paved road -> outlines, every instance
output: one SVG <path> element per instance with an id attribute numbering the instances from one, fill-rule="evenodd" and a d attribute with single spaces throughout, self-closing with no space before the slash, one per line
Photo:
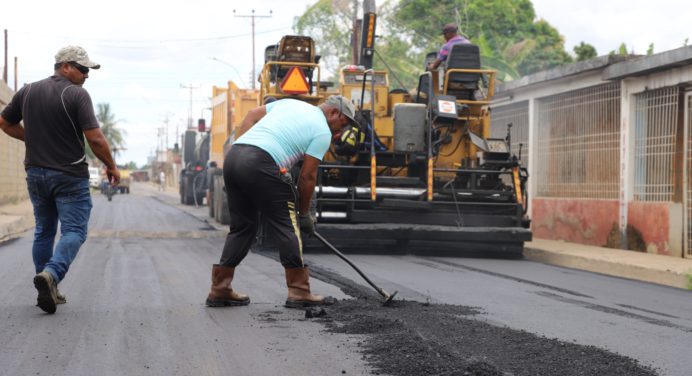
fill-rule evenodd
<path id="1" fill-rule="evenodd" d="M 659 370 L 663 375 L 688 376 L 692 373 L 692 299 L 692 291 L 684 290 L 537 263 L 526 260 L 512 260 L 403 256 L 349 255 L 351 259 L 376 283 L 388 291 L 399 291 L 398 297 L 402 299 L 478 307 L 483 313 L 479 318 L 493 324 L 523 330 L 550 338 L 603 348 L 638 360 Z M 312 263 L 363 284 L 359 276 L 342 261 L 331 254 L 310 254 L 309 258 Z M 186 207 L 189 212 L 200 219 L 206 219 L 206 208 Z M 175 198 L 167 198 L 170 204 Z"/>
<path id="2" fill-rule="evenodd" d="M 60 306 L 57 314 L 49 317 L 33 306 L 35 294 L 31 281 L 30 236 L 0 247 L 0 274 L 7 288 L 0 290 L 0 366 L 0 374 L 19 375 L 54 372 L 68 375 L 105 374 L 227 374 L 250 375 L 297 374 L 368 374 L 369 370 L 357 352 L 358 337 L 323 333 L 320 324 L 304 319 L 302 313 L 280 307 L 285 295 L 283 272 L 276 261 L 252 253 L 238 270 L 236 289 L 252 294 L 253 305 L 238 309 L 208 309 L 201 305 L 208 288 L 210 265 L 217 260 L 224 235 L 203 221 L 207 208 L 181 207 L 174 196 L 159 195 L 148 186 L 134 186 L 132 195 L 116 195 L 110 204 L 97 194 L 91 225 L 91 236 L 61 289 L 68 295 L 68 305 Z M 352 259 L 377 283 L 389 291 L 399 290 L 398 298 L 480 307 L 480 320 L 570 342 L 599 347 L 633 358 L 658 369 L 662 375 L 688 375 L 692 365 L 692 292 L 545 265 L 528 261 L 487 260 L 481 259 L 354 255 Z M 308 254 L 311 264 L 362 283 L 357 274 L 331 254 Z M 336 287 L 313 280 L 314 289 L 341 298 L 346 297 Z"/>
<path id="3" fill-rule="evenodd" d="M 56 315 L 47 315 L 35 306 L 36 294 L 32 284 L 31 233 L 0 247 L 0 274 L 3 286 L 0 292 L 0 375 L 285 375 L 370 374 L 356 350 L 357 336 L 323 334 L 321 324 L 305 319 L 303 311 L 282 308 L 286 293 L 283 269 L 276 261 L 251 253 L 237 273 L 236 289 L 251 293 L 252 304 L 247 307 L 228 309 L 210 309 L 202 305 L 209 289 L 211 265 L 218 260 L 223 241 L 222 233 L 210 231 L 208 226 L 183 211 L 140 193 L 115 196 L 110 204 L 99 194 L 94 195 L 94 205 L 89 238 L 60 288 L 67 296 L 68 304 L 59 306 Z M 314 280 L 314 289 L 341 298 L 346 298 L 336 287 Z"/>

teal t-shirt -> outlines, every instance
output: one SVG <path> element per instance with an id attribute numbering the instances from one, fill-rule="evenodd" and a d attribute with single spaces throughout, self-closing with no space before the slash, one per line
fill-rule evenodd
<path id="1" fill-rule="evenodd" d="M 321 160 L 328 150 L 332 135 L 324 114 L 320 108 L 305 102 L 293 99 L 282 99 L 266 105 L 267 114 L 248 131 L 236 140 L 235 144 L 244 144 L 257 146 L 270 154 L 279 167 L 290 168 L 306 154 Z"/>

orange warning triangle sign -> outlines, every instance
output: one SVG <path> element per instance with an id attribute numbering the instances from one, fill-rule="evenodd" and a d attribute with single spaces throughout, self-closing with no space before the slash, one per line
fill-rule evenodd
<path id="1" fill-rule="evenodd" d="M 284 78 L 281 84 L 281 88 L 284 93 L 289 94 L 303 94 L 308 93 L 309 89 L 307 81 L 303 70 L 299 67 L 294 66 L 290 69 L 288 73 Z"/>

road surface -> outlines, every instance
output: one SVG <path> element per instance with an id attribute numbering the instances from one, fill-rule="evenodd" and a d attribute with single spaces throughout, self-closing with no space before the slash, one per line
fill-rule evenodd
<path id="1" fill-rule="evenodd" d="M 95 193 L 89 238 L 60 288 L 69 301 L 54 315 L 46 315 L 34 305 L 36 294 L 32 284 L 31 233 L 0 247 L 0 274 L 6 287 L 0 291 L 0 375 L 58 374 L 69 375 L 252 375 L 411 374 L 479 374 L 488 366 L 488 374 L 580 374 L 580 370 L 605 374 L 632 374 L 689 375 L 692 367 L 692 292 L 520 260 L 394 256 L 351 255 L 352 260 L 375 282 L 388 291 L 398 291 L 399 305 L 381 309 L 378 298 L 350 267 L 332 254 L 308 254 L 306 259 L 314 269 L 313 290 L 342 300 L 321 318 L 306 318 L 306 312 L 282 308 L 286 294 L 283 270 L 273 254 L 251 253 L 237 270 L 234 288 L 251 295 L 252 304 L 244 308 L 208 309 L 203 304 L 209 285 L 211 265 L 218 260 L 225 233 L 205 221 L 206 208 L 183 207 L 173 195 L 160 194 L 149 185 L 133 184 L 131 195 L 116 195 L 110 203 Z"/>

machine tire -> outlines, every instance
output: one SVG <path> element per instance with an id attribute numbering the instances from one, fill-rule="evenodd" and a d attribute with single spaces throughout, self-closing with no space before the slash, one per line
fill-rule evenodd
<path id="1" fill-rule="evenodd" d="M 218 223 L 225 225 L 230 223 L 230 214 L 228 210 L 228 206 L 227 199 L 225 192 L 223 188 L 223 177 L 220 175 L 214 177 L 214 191 L 215 213 L 215 218 Z"/>
<path id="2" fill-rule="evenodd" d="M 230 215 L 228 207 L 228 203 L 226 194 L 222 191 L 221 197 L 219 205 L 219 221 L 217 221 L 221 224 L 226 225 L 230 224 Z"/>
<path id="3" fill-rule="evenodd" d="M 213 194 L 214 196 L 212 200 L 214 204 L 214 220 L 215 220 L 220 223 L 220 199 L 219 188 L 220 190 L 219 181 L 219 177 L 215 176 L 214 175 L 212 182 L 213 188 Z"/>
<path id="4" fill-rule="evenodd" d="M 216 176 L 221 176 L 222 172 L 221 168 L 215 167 L 209 167 L 207 171 L 207 196 L 206 194 L 209 217 L 215 219 L 216 217 L 216 201 L 214 196 L 215 188 L 215 184 Z"/>
<path id="5" fill-rule="evenodd" d="M 208 216 L 211 218 L 215 218 L 214 214 L 215 208 L 215 202 L 213 198 L 213 190 L 209 189 L 206 196 L 207 200 L 208 212 Z"/>
<path id="6" fill-rule="evenodd" d="M 188 176 L 184 175 L 183 177 L 182 184 L 182 195 L 183 201 L 182 203 L 186 205 L 193 205 L 194 203 L 194 198 L 192 190 L 192 188 L 190 180 Z"/>

